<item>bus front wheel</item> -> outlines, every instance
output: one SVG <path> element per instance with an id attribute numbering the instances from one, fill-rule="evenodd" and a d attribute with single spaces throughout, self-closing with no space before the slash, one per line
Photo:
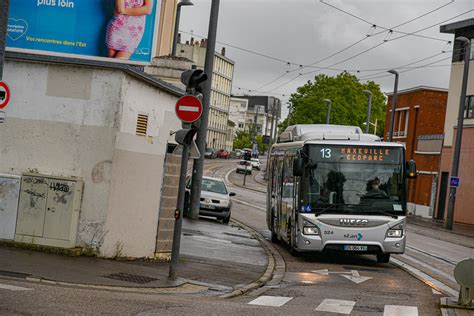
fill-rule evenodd
<path id="1" fill-rule="evenodd" d="M 390 255 L 389 253 L 387 254 L 377 254 L 377 262 L 382 263 L 388 263 L 390 259 Z"/>

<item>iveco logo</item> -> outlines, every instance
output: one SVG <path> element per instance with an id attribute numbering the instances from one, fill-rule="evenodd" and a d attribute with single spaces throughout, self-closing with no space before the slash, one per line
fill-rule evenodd
<path id="1" fill-rule="evenodd" d="M 347 219 L 341 218 L 340 220 L 340 224 L 343 225 L 361 226 L 368 225 L 369 221 L 366 219 Z"/>

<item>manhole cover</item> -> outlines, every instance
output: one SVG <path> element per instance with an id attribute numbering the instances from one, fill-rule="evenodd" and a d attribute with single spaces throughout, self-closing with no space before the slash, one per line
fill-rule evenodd
<path id="1" fill-rule="evenodd" d="M 157 278 L 153 278 L 144 276 L 136 275 L 125 273 L 113 273 L 102 277 L 112 279 L 119 280 L 133 283 L 142 284 L 143 284 L 158 280 Z"/>

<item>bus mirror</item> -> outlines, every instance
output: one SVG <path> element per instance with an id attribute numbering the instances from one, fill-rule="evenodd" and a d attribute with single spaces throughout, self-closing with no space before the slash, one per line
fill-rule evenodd
<path id="1" fill-rule="evenodd" d="M 411 179 L 415 179 L 417 176 L 416 164 L 414 160 L 411 160 L 406 163 L 407 174 L 407 178 Z"/>
<path id="2" fill-rule="evenodd" d="M 304 170 L 304 163 L 303 158 L 294 158 L 293 161 L 293 176 L 303 176 Z"/>

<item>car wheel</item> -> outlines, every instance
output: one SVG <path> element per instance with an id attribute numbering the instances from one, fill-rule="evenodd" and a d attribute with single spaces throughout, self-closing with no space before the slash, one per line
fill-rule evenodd
<path id="1" fill-rule="evenodd" d="M 229 215 L 223 219 L 223 222 L 224 224 L 228 224 L 230 221 L 231 215 L 229 212 Z"/>

